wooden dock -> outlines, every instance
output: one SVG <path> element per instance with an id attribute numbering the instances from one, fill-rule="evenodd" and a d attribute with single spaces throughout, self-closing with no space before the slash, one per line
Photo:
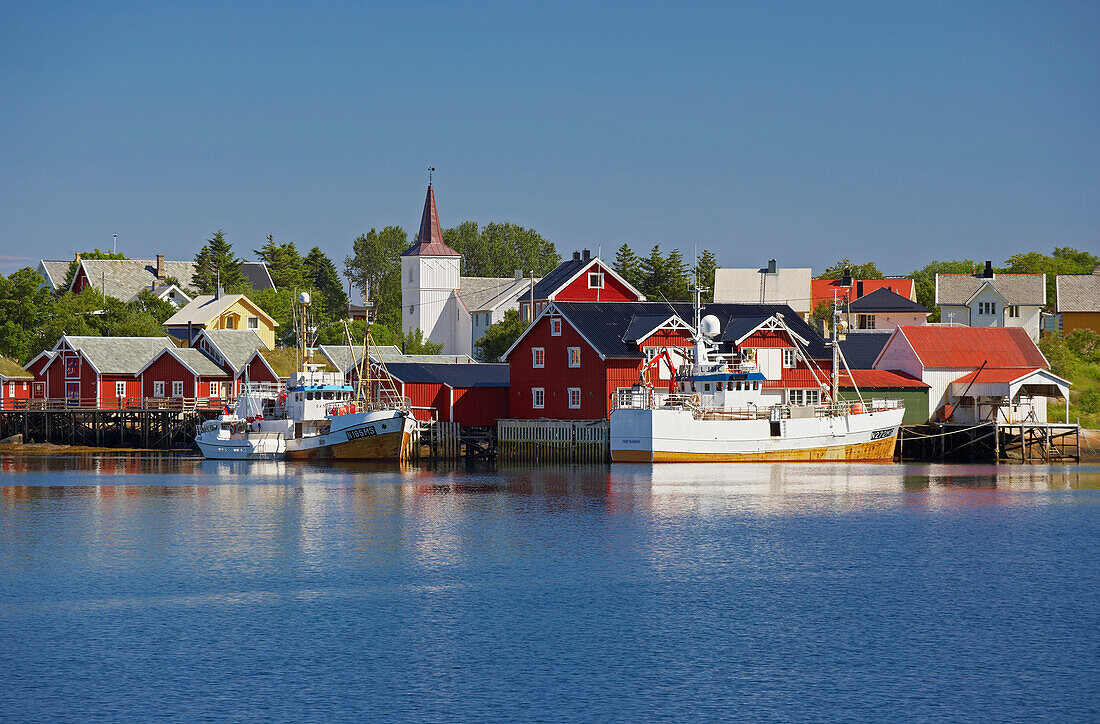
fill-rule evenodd
<path id="1" fill-rule="evenodd" d="M 220 409 L 98 409 L 79 408 L 75 409 L 26 409 L 0 410 L 0 440 L 15 435 L 22 435 L 23 443 L 47 443 L 78 446 L 155 449 L 164 450 L 193 449 L 197 424 L 220 415 Z"/>
<path id="2" fill-rule="evenodd" d="M 528 420 L 510 419 L 499 420 L 497 426 L 498 458 L 501 463 L 523 464 L 528 463 L 569 464 L 605 464 L 611 462 L 609 422 L 605 420 Z"/>
<path id="3" fill-rule="evenodd" d="M 895 456 L 900 461 L 980 462 L 1080 463 L 1080 426 L 1073 424 L 1026 422 L 1022 423 L 995 423 L 991 421 L 979 423 L 935 423 L 903 426 L 900 431 Z"/>

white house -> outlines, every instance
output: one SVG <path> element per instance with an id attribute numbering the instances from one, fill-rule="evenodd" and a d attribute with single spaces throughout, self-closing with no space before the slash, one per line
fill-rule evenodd
<path id="1" fill-rule="evenodd" d="M 986 261 L 984 271 L 976 274 L 936 274 L 935 303 L 941 311 L 941 321 L 975 327 L 1022 327 L 1031 339 L 1038 339 L 1041 311 L 1046 302 L 1045 274 L 994 274 L 991 261 Z"/>
<path id="2" fill-rule="evenodd" d="M 800 315 L 805 316 L 811 312 L 811 268 L 780 268 L 773 258 L 764 268 L 719 268 L 715 270 L 714 299 L 715 303 L 785 304 Z"/>
<path id="3" fill-rule="evenodd" d="M 1067 400 L 1070 383 L 1049 372 L 1049 364 L 1033 341 L 1023 329 L 1015 327 L 975 327 L 927 325 L 897 327 L 873 363 L 873 369 L 898 370 L 918 378 L 929 385 L 927 418 L 940 421 L 967 422 L 996 419 L 1002 422 L 1047 421 L 1047 397 Z"/>

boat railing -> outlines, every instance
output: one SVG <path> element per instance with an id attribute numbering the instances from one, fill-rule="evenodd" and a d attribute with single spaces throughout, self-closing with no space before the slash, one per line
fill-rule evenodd
<path id="1" fill-rule="evenodd" d="M 328 417 L 352 413 L 385 410 L 408 410 L 412 406 L 409 398 L 382 389 L 373 396 L 351 400 L 335 401 L 324 406 L 324 414 Z"/>
<path id="2" fill-rule="evenodd" d="M 904 409 L 904 401 L 900 399 L 878 398 L 861 401 L 842 400 L 835 403 L 800 405 L 783 404 L 767 405 L 749 405 L 739 408 L 716 408 L 703 405 L 698 394 L 672 393 L 657 389 L 637 387 L 618 391 L 614 407 L 621 409 L 689 409 L 697 419 L 769 419 L 773 421 L 789 419 L 793 417 L 834 417 L 893 409 Z"/>

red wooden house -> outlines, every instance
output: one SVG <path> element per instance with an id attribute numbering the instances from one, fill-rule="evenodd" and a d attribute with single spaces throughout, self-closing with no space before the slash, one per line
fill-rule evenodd
<path id="1" fill-rule="evenodd" d="M 140 405 L 142 397 L 141 381 L 137 374 L 147 362 L 164 349 L 174 346 L 168 337 L 81 337 L 64 335 L 55 346 L 51 359 L 36 380 L 43 382 L 47 398 L 64 399 L 70 406 L 95 407 L 102 409 Z"/>
<path id="2" fill-rule="evenodd" d="M 499 418 L 507 418 L 509 413 L 509 368 L 508 364 L 474 363 L 386 362 L 385 368 L 400 394 L 410 400 L 414 416 L 419 420 L 437 419 L 472 426 L 494 426 Z M 381 367 L 373 365 L 375 375 L 381 374 Z"/>
<path id="3" fill-rule="evenodd" d="M 520 312 L 522 319 L 531 319 L 530 309 L 533 300 L 535 318 L 553 301 L 587 301 L 610 302 L 645 301 L 646 297 L 598 257 L 592 257 L 589 250 L 574 251 L 571 259 L 563 262 L 534 285 L 530 296 L 519 299 Z"/>
<path id="4" fill-rule="evenodd" d="M 53 352 L 49 350 L 45 350 L 33 358 L 24 366 L 27 372 L 31 374 L 33 378 L 31 395 L 31 399 L 45 399 L 47 395 L 46 393 L 45 372 L 46 368 L 53 359 Z"/>
<path id="5" fill-rule="evenodd" d="M 13 409 L 25 405 L 27 400 L 31 397 L 34 379 L 33 375 L 13 360 L 0 356 L 0 409 Z"/>
<path id="6" fill-rule="evenodd" d="M 281 384 L 280 378 L 262 354 L 267 348 L 262 339 L 254 330 L 219 330 L 203 329 L 195 339 L 192 348 L 199 350 L 232 376 L 232 397 L 239 395 L 244 382 L 261 383 L 277 386 Z"/>
<path id="7" fill-rule="evenodd" d="M 137 374 L 140 380 L 141 396 L 151 401 L 162 400 L 167 404 L 171 401 L 178 405 L 194 400 L 196 407 L 217 408 L 236 398 L 232 374 L 215 363 L 200 351 L 192 348 L 179 348 L 169 347 L 158 352 Z"/>
<path id="8" fill-rule="evenodd" d="M 643 380 L 655 386 L 671 388 L 677 367 L 691 358 L 686 351 L 693 346 L 692 305 L 687 303 L 623 302 L 551 302 L 504 356 L 510 367 L 510 414 L 513 418 L 606 419 L 620 392 Z M 822 339 L 786 305 L 709 304 L 702 311 L 720 318 L 721 333 L 715 340 L 724 352 L 755 360 L 767 380 L 763 387 L 776 390 L 776 396 L 802 400 L 820 394 L 820 381 L 803 359 L 807 356 L 826 368 L 830 357 Z"/>

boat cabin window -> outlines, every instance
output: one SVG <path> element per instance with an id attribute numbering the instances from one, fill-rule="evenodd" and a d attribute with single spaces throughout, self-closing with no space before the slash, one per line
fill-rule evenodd
<path id="1" fill-rule="evenodd" d="M 710 385 L 709 383 L 705 383 L 704 386 L 704 392 L 710 392 Z"/>
<path id="2" fill-rule="evenodd" d="M 324 394 L 324 399 L 329 400 L 335 399 L 334 398 L 334 393 L 330 391 L 326 391 Z"/>

